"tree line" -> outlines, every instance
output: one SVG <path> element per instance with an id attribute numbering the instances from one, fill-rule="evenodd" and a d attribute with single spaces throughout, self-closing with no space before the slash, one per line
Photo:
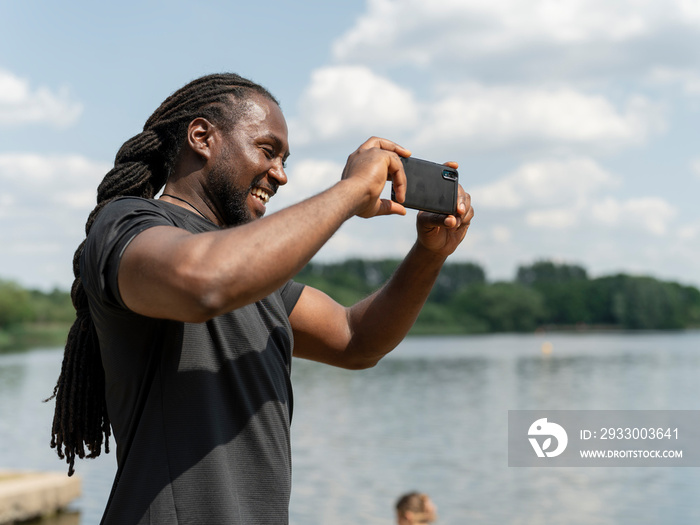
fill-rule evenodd
<path id="1" fill-rule="evenodd" d="M 7 329 L 15 325 L 31 323 L 57 323 L 72 322 L 75 317 L 75 312 L 73 308 L 69 292 L 63 291 L 56 288 L 50 292 L 45 292 L 38 290 L 29 290 L 12 281 L 0 280 L 0 329 Z"/>
<path id="2" fill-rule="evenodd" d="M 75 314 L 69 292 L 57 289 L 47 292 L 26 289 L 12 281 L 0 279 L 0 350 L 9 347 L 23 347 L 46 343 L 57 344 L 65 341 L 69 326 L 75 318 Z"/>
<path id="3" fill-rule="evenodd" d="M 483 267 L 472 262 L 451 262 L 444 266 L 412 332 L 416 334 L 449 334 L 507 332 L 530 332 L 540 329 L 613 328 L 628 329 L 679 329 L 700 327 L 700 292 L 697 288 L 647 277 L 622 274 L 591 278 L 582 266 L 539 261 L 529 265 L 520 266 L 512 281 L 488 282 Z M 20 327 L 57 325 L 66 331 L 75 316 L 69 292 L 56 289 L 50 292 L 25 289 L 13 281 L 0 280 L 0 343 Z M 351 259 L 343 262 L 323 264 L 311 261 L 294 279 L 315 287 L 325 292 L 342 304 L 350 305 L 372 293 L 391 276 L 400 262 L 392 259 L 376 260 Z"/>
<path id="4" fill-rule="evenodd" d="M 515 332 L 529 332 L 541 329 L 615 328 L 622 329 L 679 329 L 700 327 L 700 291 L 695 287 L 657 280 L 651 277 L 621 274 L 591 278 L 583 267 L 573 264 L 560 264 L 549 261 L 538 261 L 532 264 L 520 266 L 513 281 L 488 282 L 483 267 L 471 262 L 449 263 L 445 265 L 414 327 L 413 334 Z M 310 263 L 295 279 L 318 288 L 347 306 L 369 294 L 388 278 L 400 262 L 395 260 L 372 261 L 354 259 L 339 263 L 328 264 Z"/>

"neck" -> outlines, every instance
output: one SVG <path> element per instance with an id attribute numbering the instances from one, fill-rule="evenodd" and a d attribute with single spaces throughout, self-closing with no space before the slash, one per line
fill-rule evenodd
<path id="1" fill-rule="evenodd" d="M 205 219 L 214 222 L 211 218 L 206 215 L 197 207 L 188 200 L 184 198 L 174 194 L 166 191 L 162 193 L 160 199 L 166 199 L 170 202 L 184 208 L 190 209 Z"/>

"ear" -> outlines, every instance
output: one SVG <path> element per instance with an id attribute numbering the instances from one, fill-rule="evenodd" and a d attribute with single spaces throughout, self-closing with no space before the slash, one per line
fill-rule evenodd
<path id="1" fill-rule="evenodd" d="M 218 129 L 209 121 L 202 117 L 198 117 L 190 122 L 187 132 L 187 141 L 188 145 L 193 152 L 200 156 L 206 161 L 210 160 L 212 153 L 212 149 L 218 142 Z"/>

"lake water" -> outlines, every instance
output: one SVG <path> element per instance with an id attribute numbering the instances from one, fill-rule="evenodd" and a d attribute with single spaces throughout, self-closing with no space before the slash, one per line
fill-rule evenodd
<path id="1" fill-rule="evenodd" d="M 700 524 L 700 469 L 679 467 L 583 468 L 508 468 L 507 432 L 508 410 L 524 409 L 635 410 L 700 410 L 700 331 L 666 333 L 638 333 L 502 335 L 408 339 L 372 370 L 350 372 L 299 360 L 293 363 L 295 406 L 292 426 L 293 490 L 290 511 L 293 525 L 394 524 L 393 505 L 398 496 L 413 489 L 428 492 L 438 506 L 441 524 L 461 525 L 476 524 Z M 62 359 L 62 349 L 38 349 L 26 352 L 0 355 L 0 468 L 66 471 L 48 444 L 53 405 L 41 403 L 53 390 Z M 75 515 L 64 517 L 60 523 L 88 525 L 99 522 L 116 467 L 113 453 L 97 459 L 77 462 L 77 473 L 83 479 L 83 496 L 73 504 Z M 58 525 L 56 518 L 41 525 Z"/>

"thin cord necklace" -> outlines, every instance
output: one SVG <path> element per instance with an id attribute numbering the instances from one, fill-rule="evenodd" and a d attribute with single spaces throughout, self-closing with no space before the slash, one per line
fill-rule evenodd
<path id="1" fill-rule="evenodd" d="M 192 204 L 184 199 L 181 198 L 167 193 L 162 193 L 161 196 L 166 196 L 180 201 L 186 204 L 196 211 L 196 212 L 204 218 L 210 221 L 203 213 Z"/>

